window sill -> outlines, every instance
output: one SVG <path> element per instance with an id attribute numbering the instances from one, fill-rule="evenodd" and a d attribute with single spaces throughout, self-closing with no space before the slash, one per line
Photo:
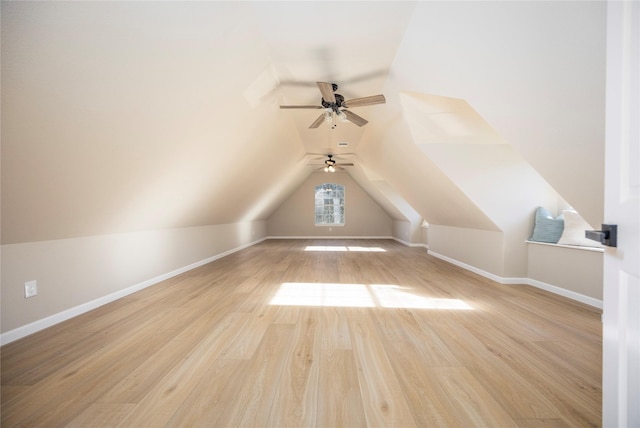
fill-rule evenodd
<path id="1" fill-rule="evenodd" d="M 594 247 L 580 246 L 568 245 L 548 243 L 533 241 L 528 240 L 524 243 L 530 244 L 548 246 L 555 247 L 559 247 L 571 249 L 604 253 L 604 248 Z"/>

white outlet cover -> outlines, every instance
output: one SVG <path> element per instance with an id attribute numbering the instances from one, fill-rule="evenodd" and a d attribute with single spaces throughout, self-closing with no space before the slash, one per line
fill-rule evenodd
<path id="1" fill-rule="evenodd" d="M 38 294 L 37 285 L 37 281 L 34 280 L 32 281 L 25 282 L 25 298 L 29 298 L 37 295 Z"/>

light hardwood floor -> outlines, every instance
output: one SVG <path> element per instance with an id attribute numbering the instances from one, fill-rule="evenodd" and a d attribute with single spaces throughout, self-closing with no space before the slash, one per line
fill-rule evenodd
<path id="1" fill-rule="evenodd" d="M 601 326 L 599 310 L 527 286 L 501 285 L 429 256 L 425 249 L 407 247 L 390 240 L 268 240 L 1 348 L 2 427 L 33 426 L 56 426 L 285 427 L 436 427 L 576 427 L 601 425 Z"/>

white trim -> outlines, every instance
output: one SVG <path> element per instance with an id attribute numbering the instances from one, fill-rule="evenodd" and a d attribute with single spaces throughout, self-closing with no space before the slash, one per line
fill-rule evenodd
<path id="1" fill-rule="evenodd" d="M 588 305 L 595 307 L 599 309 L 603 309 L 603 301 L 568 290 L 560 287 L 545 283 L 544 282 L 529 278 L 528 281 L 528 285 L 554 293 Z"/>
<path id="2" fill-rule="evenodd" d="M 601 309 L 603 308 L 603 301 L 575 292 L 530 278 L 505 278 L 464 263 L 432 251 L 427 251 L 430 255 L 480 275 L 501 284 L 528 285 L 559 295 Z M 556 246 L 556 244 L 549 244 Z"/>
<path id="3" fill-rule="evenodd" d="M 221 258 L 259 243 L 267 239 L 269 239 L 265 237 L 210 257 L 147 280 L 110 294 L 63 311 L 4 333 L 0 335 L 0 345 L 4 345 L 32 334 L 44 329 L 82 314 L 156 284 L 173 277 Z"/>
<path id="4" fill-rule="evenodd" d="M 405 245 L 409 247 L 420 247 L 428 249 L 428 245 L 421 243 L 410 243 L 406 241 L 400 239 L 393 236 L 329 236 L 324 235 L 320 236 L 270 236 L 266 239 L 297 239 L 301 240 L 312 239 L 363 239 L 361 240 L 369 239 L 383 239 L 394 240 Z"/>
<path id="5" fill-rule="evenodd" d="M 545 246 L 558 247 L 571 249 L 588 251 L 604 253 L 604 248 L 598 247 L 592 247 L 572 245 L 557 244 L 540 242 L 528 240 L 524 243 L 529 244 L 541 245 Z"/>
<path id="6" fill-rule="evenodd" d="M 396 239 L 391 236 L 332 236 L 322 235 L 320 236 L 269 236 L 265 239 L 298 239 L 302 240 L 311 239 L 372 239 Z"/>
<path id="7" fill-rule="evenodd" d="M 423 243 L 412 243 L 408 242 L 396 237 L 394 237 L 390 238 L 406 246 L 414 248 L 415 247 L 419 247 L 426 248 L 428 251 L 428 245 Z"/>
<path id="8" fill-rule="evenodd" d="M 400 239 L 393 236 L 331 236 L 323 235 L 321 236 L 270 236 L 266 239 L 295 239 L 304 240 L 311 239 L 309 240 L 318 239 L 363 239 L 361 240 L 370 239 L 374 240 L 377 239 L 381 239 L 394 240 L 405 245 L 409 247 L 420 247 L 428 249 L 428 245 L 421 243 L 411 243 Z"/>
<path id="9" fill-rule="evenodd" d="M 492 280 L 501 284 L 526 284 L 528 279 L 526 278 L 504 278 L 486 271 L 451 258 L 435 252 L 429 250 L 428 254 L 475 273 Z"/>

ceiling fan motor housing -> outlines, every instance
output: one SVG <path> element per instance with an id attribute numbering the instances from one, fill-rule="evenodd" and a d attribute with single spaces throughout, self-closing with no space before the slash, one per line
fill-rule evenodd
<path id="1" fill-rule="evenodd" d="M 333 103 L 327 102 L 323 97 L 321 103 L 324 108 L 327 108 L 337 112 L 338 108 L 343 106 L 344 98 L 341 94 L 336 93 L 334 94 L 336 101 L 337 102 Z"/>

